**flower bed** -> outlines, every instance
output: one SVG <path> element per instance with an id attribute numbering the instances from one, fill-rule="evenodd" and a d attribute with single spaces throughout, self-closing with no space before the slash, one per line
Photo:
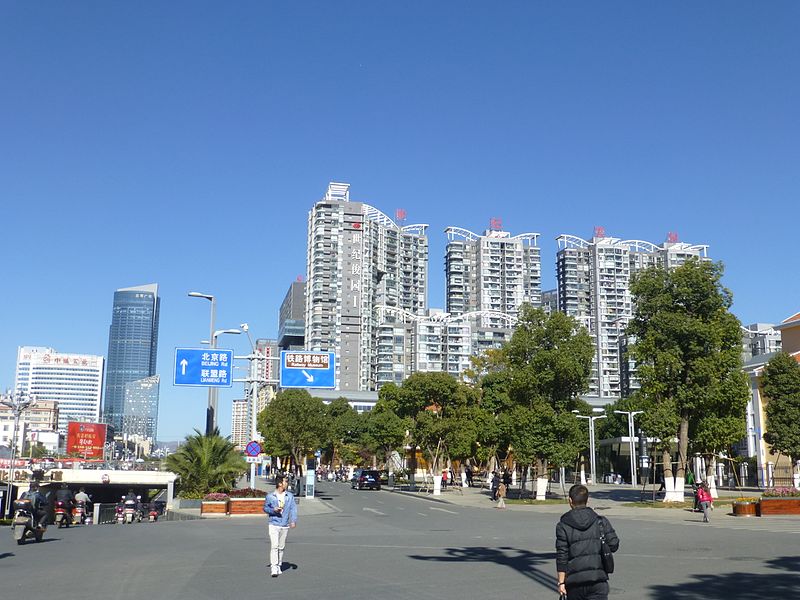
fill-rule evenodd
<path id="1" fill-rule="evenodd" d="M 209 493 L 201 500 L 201 515 L 206 514 L 228 514 L 228 495 L 223 493 Z"/>
<path id="2" fill-rule="evenodd" d="M 772 488 L 764 491 L 763 495 L 759 504 L 759 516 L 782 515 L 800 515 L 800 490 L 793 488 Z"/>

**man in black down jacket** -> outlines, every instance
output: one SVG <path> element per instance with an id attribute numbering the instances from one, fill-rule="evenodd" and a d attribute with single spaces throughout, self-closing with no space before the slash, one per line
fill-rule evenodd
<path id="1" fill-rule="evenodd" d="M 608 520 L 598 515 L 587 505 L 589 494 L 588 489 L 583 485 L 573 485 L 569 492 L 569 502 L 571 510 L 563 515 L 556 527 L 556 537 L 558 588 L 560 594 L 566 593 L 569 600 L 607 600 L 609 591 L 608 575 L 603 568 L 601 560 L 600 523 L 602 523 L 606 541 L 612 552 L 616 552 L 619 546 L 619 540 Z"/>

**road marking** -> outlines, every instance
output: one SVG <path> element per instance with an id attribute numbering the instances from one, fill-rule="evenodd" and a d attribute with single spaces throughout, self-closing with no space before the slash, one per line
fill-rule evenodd
<path id="1" fill-rule="evenodd" d="M 380 516 L 387 516 L 382 512 L 372 508 L 367 507 L 363 507 L 362 511 L 368 511 Z"/>
<path id="2" fill-rule="evenodd" d="M 430 510 L 434 510 L 444 512 L 446 513 L 458 515 L 460 513 L 446 509 L 435 507 L 430 507 Z"/>
<path id="3" fill-rule="evenodd" d="M 430 516 L 425 513 L 423 513 L 417 512 L 418 515 L 425 517 Z"/>

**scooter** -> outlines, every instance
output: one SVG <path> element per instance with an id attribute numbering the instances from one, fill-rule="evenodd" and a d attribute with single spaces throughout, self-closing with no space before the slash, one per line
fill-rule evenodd
<path id="1" fill-rule="evenodd" d="M 152 506 L 149 510 L 148 517 L 149 522 L 156 522 L 158 518 L 159 514 L 157 510 L 153 507 Z"/>
<path id="2" fill-rule="evenodd" d="M 124 522 L 131 525 L 136 517 L 137 509 L 137 502 L 133 500 L 126 500 L 124 503 Z"/>
<path id="3" fill-rule="evenodd" d="M 124 524 L 124 509 L 122 504 L 118 503 L 115 508 L 115 523 L 120 524 Z"/>
<path id="4" fill-rule="evenodd" d="M 12 524 L 12 534 L 18 545 L 22 545 L 27 539 L 34 539 L 37 543 L 41 542 L 46 526 L 44 525 L 34 524 L 33 510 L 30 499 L 22 499 L 14 501 L 14 518 Z"/>
<path id="5" fill-rule="evenodd" d="M 73 516 L 74 522 L 83 525 L 86 521 L 86 509 L 85 502 L 79 500 L 73 510 Z"/>
<path id="6" fill-rule="evenodd" d="M 70 520 L 67 508 L 67 504 L 63 501 L 59 500 L 56 500 L 55 505 L 55 523 L 58 528 L 69 527 L 70 523 Z"/>

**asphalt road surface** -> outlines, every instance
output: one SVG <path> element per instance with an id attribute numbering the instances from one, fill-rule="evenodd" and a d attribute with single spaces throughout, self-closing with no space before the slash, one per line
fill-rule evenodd
<path id="1" fill-rule="evenodd" d="M 119 599 L 331 599 L 433 599 L 538 598 L 555 600 L 554 526 L 561 507 L 550 506 L 504 511 L 435 502 L 386 491 L 354 491 L 345 484 L 322 483 L 318 488 L 324 514 L 304 515 L 305 500 L 301 501 L 299 526 L 289 533 L 283 576 L 269 577 L 265 518 L 242 518 L 77 527 L 66 530 L 48 529 L 42 544 L 16 545 L 7 527 L 0 532 L 0 598 Z M 800 597 L 800 519 L 752 520 L 731 528 L 720 523 L 700 524 L 698 515 L 686 512 L 669 521 L 633 514 L 610 517 L 622 541 L 611 582 L 611 598 L 670 600 L 726 600 Z"/>

